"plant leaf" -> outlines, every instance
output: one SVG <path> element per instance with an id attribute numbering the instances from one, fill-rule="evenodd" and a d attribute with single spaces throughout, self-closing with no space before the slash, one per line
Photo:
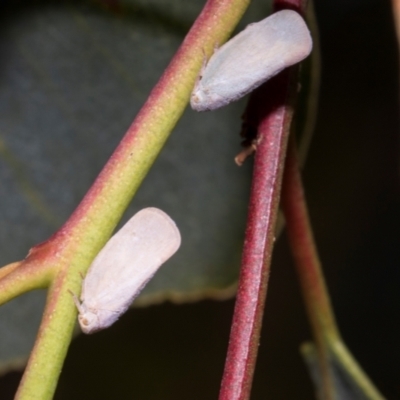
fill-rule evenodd
<path id="1" fill-rule="evenodd" d="M 0 43 L 3 59 L 0 75 L 0 180 L 3 193 L 0 214 L 1 266 L 24 258 L 31 247 L 46 239 L 62 225 L 76 207 L 115 148 L 179 45 L 204 1 L 181 3 L 176 7 L 165 1 L 141 4 L 117 3 L 112 12 L 92 3 L 37 3 L 28 5 L 3 3 Z M 225 297 L 233 294 L 239 266 L 250 181 L 251 162 L 240 169 L 234 164 L 234 156 L 240 151 L 239 138 L 243 101 L 215 113 L 199 114 L 188 109 L 182 118 L 128 210 L 122 223 L 143 207 L 154 206 L 165 210 L 176 222 L 182 233 L 182 248 L 160 271 L 138 299 L 140 305 L 168 298 L 177 301 L 195 300 L 206 297 Z M 8 338 L 0 344 L 0 361 L 23 360 L 32 345 L 43 308 L 44 293 L 34 292 L 14 301 L 0 309 L 0 336 Z"/>

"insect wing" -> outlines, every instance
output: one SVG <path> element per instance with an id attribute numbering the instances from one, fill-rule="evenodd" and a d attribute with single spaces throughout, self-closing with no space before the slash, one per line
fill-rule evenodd
<path id="1" fill-rule="evenodd" d="M 163 263 L 167 260 L 176 252 L 180 245 L 181 239 L 179 231 L 173 220 L 161 210 L 154 208 L 146 208 L 134 215 L 107 243 L 94 260 L 83 283 L 82 298 L 83 303 L 90 309 L 105 309 L 121 313 L 125 311 L 140 291 Z"/>
<path id="2" fill-rule="evenodd" d="M 312 48 L 312 40 L 306 24 L 299 14 L 290 10 L 283 10 L 257 23 L 252 24 L 221 47 L 210 59 L 203 72 L 200 80 L 193 91 L 191 102 L 193 108 L 198 111 L 211 110 L 221 107 L 244 96 L 281 71 L 285 68 L 301 61 L 308 56 Z"/>

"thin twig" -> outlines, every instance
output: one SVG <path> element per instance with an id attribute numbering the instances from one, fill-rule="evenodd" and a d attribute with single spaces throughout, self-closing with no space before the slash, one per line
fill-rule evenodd
<path id="1" fill-rule="evenodd" d="M 278 209 L 283 168 L 290 123 L 292 116 L 292 102 L 296 93 L 296 87 L 295 83 L 298 69 L 296 67 L 285 71 L 255 91 L 252 96 L 247 111 L 252 113 L 252 120 L 259 120 L 258 136 L 249 206 L 249 212 L 242 259 L 242 264 L 228 350 L 219 400 L 244 400 L 250 397 L 253 375 L 256 361 L 269 273 L 272 250 L 275 239 L 275 225 Z"/>
<path id="2" fill-rule="evenodd" d="M 291 138 L 285 167 L 284 180 L 282 191 L 282 207 L 286 221 L 287 232 L 299 278 L 309 317 L 313 330 L 318 353 L 323 385 L 323 399 L 334 399 L 334 389 L 329 364 L 329 352 L 326 335 L 330 335 L 336 339 L 339 335 L 327 292 L 310 224 L 306 207 L 294 142 L 294 138 Z"/>
<path id="3" fill-rule="evenodd" d="M 287 232 L 300 282 L 304 299 L 311 324 L 318 354 L 319 366 L 322 378 L 322 399 L 335 399 L 335 390 L 333 380 L 333 371 L 331 367 L 332 359 L 339 364 L 352 382 L 363 394 L 365 399 L 378 400 L 383 400 L 384 398 L 358 364 L 343 342 L 338 329 L 325 282 L 309 219 L 300 173 L 294 138 L 291 138 L 286 161 L 282 190 L 282 207 L 286 221 Z"/>

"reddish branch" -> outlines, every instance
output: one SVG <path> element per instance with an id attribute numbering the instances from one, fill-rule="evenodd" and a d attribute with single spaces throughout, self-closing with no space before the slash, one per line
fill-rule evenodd
<path id="1" fill-rule="evenodd" d="M 252 95 L 245 114 L 246 129 L 257 129 L 257 150 L 255 156 L 252 186 L 249 205 L 249 209 L 238 289 L 227 355 L 219 399 L 224 400 L 244 400 L 250 397 L 253 375 L 255 367 L 270 269 L 270 263 L 274 240 L 274 232 L 279 203 L 283 169 L 294 103 L 297 93 L 297 67 L 292 67 L 278 75 L 255 91 Z M 302 0 L 281 1 L 275 0 L 275 9 L 290 8 L 303 12 L 305 4 Z"/>
<path id="2" fill-rule="evenodd" d="M 286 221 L 286 229 L 299 278 L 305 303 L 312 328 L 314 339 L 317 345 L 319 365 L 321 370 L 323 398 L 329 400 L 334 398 L 334 387 L 330 370 L 329 340 L 334 341 L 340 340 L 340 335 L 338 331 L 325 282 L 309 219 L 302 183 L 294 138 L 291 138 L 289 145 L 285 168 L 282 192 L 282 207 Z"/>
<path id="3" fill-rule="evenodd" d="M 243 400 L 249 398 L 257 353 L 269 273 L 269 268 L 274 240 L 274 232 L 279 203 L 282 175 L 290 124 L 292 116 L 292 104 L 296 91 L 295 78 L 297 74 L 297 67 L 285 71 L 254 92 L 249 103 L 247 114 L 247 121 L 259 121 L 258 129 L 257 148 L 255 155 L 253 178 L 250 199 L 248 220 L 242 259 L 242 265 L 229 345 L 224 374 L 221 387 L 220 400 Z"/>
<path id="4" fill-rule="evenodd" d="M 307 210 L 294 140 L 291 138 L 285 167 L 284 180 L 282 191 L 282 207 L 286 220 L 287 232 L 301 285 L 309 315 L 310 320 L 314 328 L 314 333 L 318 338 L 318 332 L 328 332 L 336 337 L 339 337 L 333 313 L 323 275 L 321 265 L 315 243 L 309 219 Z"/>

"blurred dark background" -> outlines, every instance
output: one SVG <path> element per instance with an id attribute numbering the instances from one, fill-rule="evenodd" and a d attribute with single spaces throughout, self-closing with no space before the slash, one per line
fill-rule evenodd
<path id="1" fill-rule="evenodd" d="M 399 149 L 398 56 L 390 2 L 381 0 L 328 2 L 317 0 L 315 6 L 320 29 L 320 42 L 322 50 L 322 75 L 320 105 L 316 129 L 305 168 L 304 177 L 311 217 L 319 250 L 340 329 L 348 346 L 373 381 L 388 399 L 400 399 L 400 306 L 400 202 L 398 157 Z M 81 335 L 73 341 L 59 383 L 55 399 L 90 399 L 133 398 L 142 400 L 217 399 L 227 345 L 234 300 L 220 302 L 208 301 L 183 305 L 164 304 L 143 309 L 130 310 L 113 328 L 90 336 Z M 299 344 L 311 338 L 287 242 L 284 234 L 277 243 L 274 254 L 259 356 L 252 395 L 252 399 L 313 399 L 313 387 L 299 353 Z M 1 399 L 13 399 L 21 374 L 13 371 L 0 379 Z"/>

